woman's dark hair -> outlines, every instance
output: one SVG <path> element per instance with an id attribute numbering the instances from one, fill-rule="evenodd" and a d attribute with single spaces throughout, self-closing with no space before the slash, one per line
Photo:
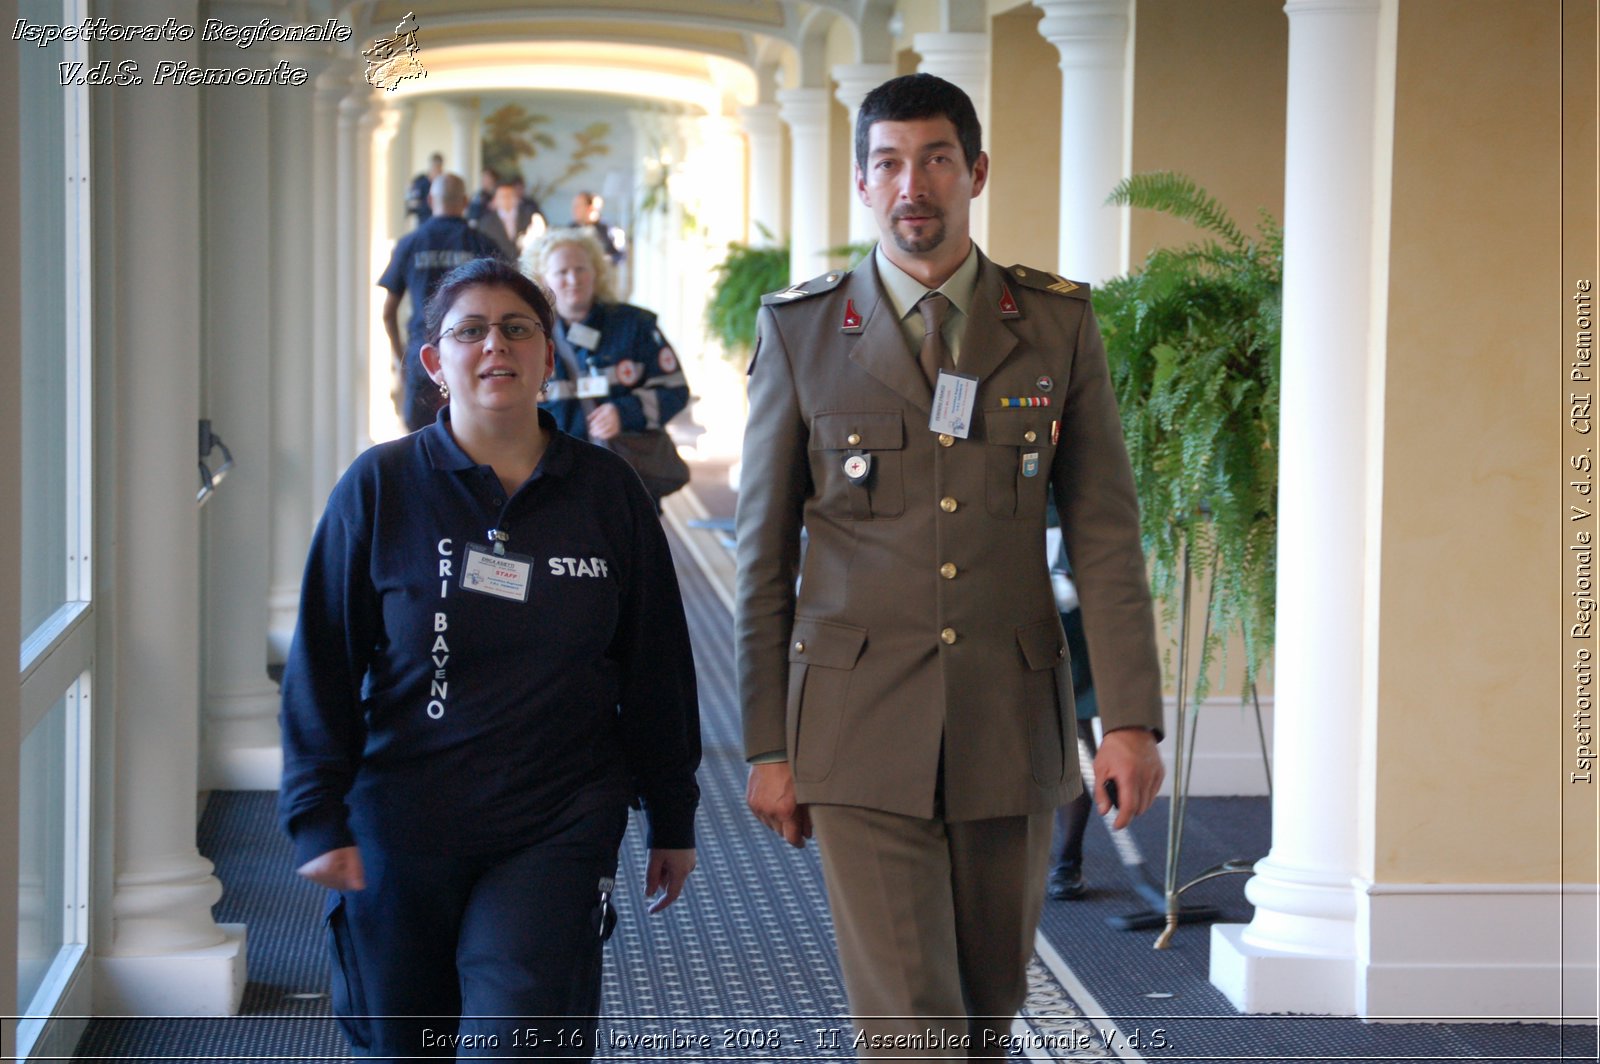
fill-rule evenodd
<path id="1" fill-rule="evenodd" d="M 855 130 L 855 151 L 857 166 L 866 171 L 871 126 L 878 121 L 904 121 L 941 117 L 946 118 L 954 125 L 967 168 L 971 171 L 981 150 L 981 125 L 971 100 L 958 86 L 931 74 L 919 73 L 892 79 L 872 90 L 864 99 L 859 109 Z"/>
<path id="2" fill-rule="evenodd" d="M 425 334 L 429 344 L 438 345 L 444 318 L 461 294 L 468 289 L 479 287 L 494 287 L 509 290 L 525 302 L 535 313 L 547 336 L 553 335 L 554 313 L 548 298 L 539 286 L 513 266 L 496 258 L 486 257 L 470 261 L 458 267 L 445 276 L 426 304 L 424 318 Z"/>

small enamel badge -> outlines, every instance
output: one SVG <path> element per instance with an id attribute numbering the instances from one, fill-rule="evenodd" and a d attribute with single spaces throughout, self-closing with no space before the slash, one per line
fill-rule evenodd
<path id="1" fill-rule="evenodd" d="M 1051 421 L 1051 443 L 1053 447 L 1058 444 L 1060 423 L 1059 421 Z"/>
<path id="2" fill-rule="evenodd" d="M 842 332 L 860 332 L 863 326 L 863 322 L 851 299 L 847 301 L 841 328 Z"/>
<path id="3" fill-rule="evenodd" d="M 1053 380 L 1049 375 L 1039 376 L 1035 384 L 1041 391 L 1048 392 L 1053 388 Z"/>
<path id="4" fill-rule="evenodd" d="M 844 460 L 843 471 L 852 484 L 862 484 L 870 473 L 871 465 L 871 460 L 870 456 L 859 454 L 852 454 Z"/>
<path id="5" fill-rule="evenodd" d="M 1025 477 L 1033 477 L 1037 475 L 1039 470 L 1039 452 L 1029 452 L 1022 455 L 1021 473 Z"/>
<path id="6" fill-rule="evenodd" d="M 1002 318 L 1015 318 L 1021 316 L 1020 311 L 1008 287 L 1002 284 L 1002 291 L 999 303 L 999 309 Z"/>

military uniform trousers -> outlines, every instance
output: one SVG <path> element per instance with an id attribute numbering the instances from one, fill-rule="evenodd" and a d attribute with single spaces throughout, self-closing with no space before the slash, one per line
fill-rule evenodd
<path id="1" fill-rule="evenodd" d="M 968 821 L 917 818 L 851 806 L 813 804 L 810 809 L 821 858 L 861 1058 L 993 1059 L 1007 1056 L 1004 1039 L 1027 993 L 1026 973 L 1042 908 L 1052 824 L 1052 813 Z"/>

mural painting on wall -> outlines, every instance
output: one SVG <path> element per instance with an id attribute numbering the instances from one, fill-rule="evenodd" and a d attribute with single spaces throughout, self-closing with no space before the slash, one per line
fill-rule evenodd
<path id="1" fill-rule="evenodd" d="M 560 141 L 542 128 L 551 121 L 548 115 L 532 113 L 519 104 L 505 104 L 484 117 L 483 165 L 503 175 L 522 173 L 526 181 L 529 195 L 540 202 L 589 169 L 592 157 L 610 154 L 609 136 L 612 127 L 606 122 L 594 122 L 570 134 L 572 142 L 560 171 L 552 169 L 562 160 Z"/>

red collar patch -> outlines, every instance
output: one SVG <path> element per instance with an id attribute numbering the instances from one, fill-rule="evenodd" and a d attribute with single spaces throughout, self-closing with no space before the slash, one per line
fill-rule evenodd
<path id="1" fill-rule="evenodd" d="M 841 331 L 848 332 L 858 332 L 862 329 L 863 323 L 862 319 L 855 307 L 852 300 L 847 300 L 843 321 L 841 327 Z"/>
<path id="2" fill-rule="evenodd" d="M 1022 315 L 1008 287 L 1002 284 L 1002 291 L 999 306 L 1000 313 L 1003 318 L 1014 318 Z"/>

